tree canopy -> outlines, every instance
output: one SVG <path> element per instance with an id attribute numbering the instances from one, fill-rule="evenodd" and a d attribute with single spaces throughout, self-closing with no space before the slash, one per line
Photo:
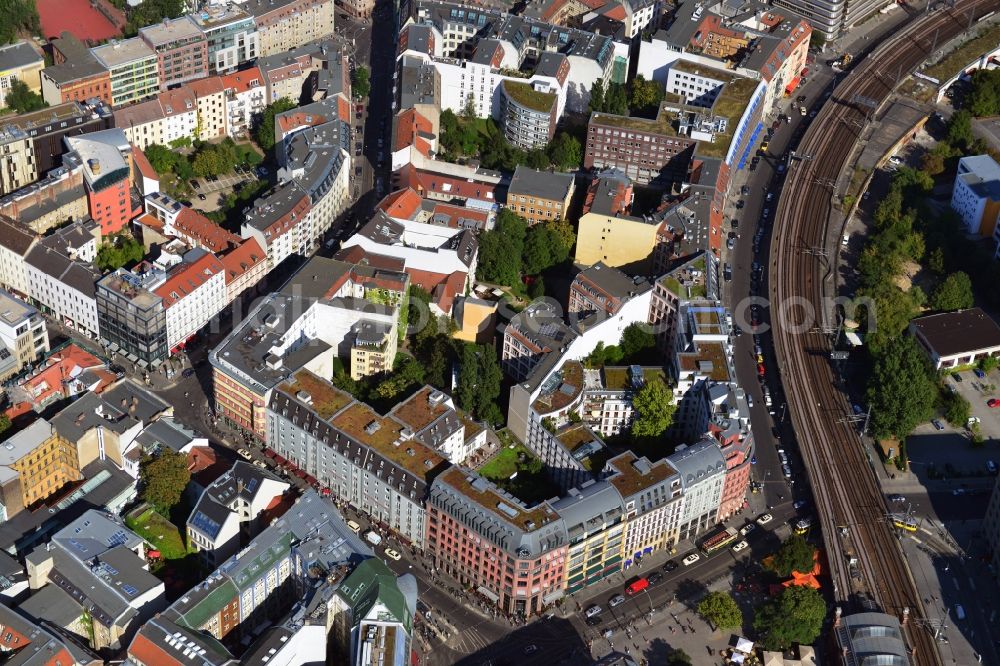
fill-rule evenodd
<path id="1" fill-rule="evenodd" d="M 170 510 L 179 502 L 191 476 L 186 455 L 164 447 L 156 456 L 148 456 L 140 463 L 140 476 L 142 483 L 140 497 L 151 505 L 163 516 L 169 516 Z"/>
<path id="2" fill-rule="evenodd" d="M 364 66 L 358 66 L 352 74 L 351 79 L 352 93 L 355 97 L 360 98 L 368 97 L 371 88 L 370 79 L 370 73 L 368 68 Z"/>
<path id="3" fill-rule="evenodd" d="M 184 0 L 145 0 L 134 7 L 119 7 L 127 10 L 128 20 L 124 32 L 126 37 L 135 36 L 140 28 L 162 22 L 164 18 L 177 18 L 183 14 L 185 9 Z"/>
<path id="4" fill-rule="evenodd" d="M 978 69 L 971 76 L 971 86 L 965 100 L 964 106 L 968 109 L 972 116 L 981 117 L 1000 115 L 1000 71 L 994 70 Z"/>
<path id="5" fill-rule="evenodd" d="M 4 17 L 0 22 L 0 44 L 8 44 L 16 41 L 20 34 L 24 33 L 41 34 L 41 26 L 35 0 L 1 0 L 0 5 L 0 13 Z"/>
<path id="6" fill-rule="evenodd" d="M 503 421 L 497 402 L 501 391 L 502 374 L 495 350 L 491 346 L 466 343 L 462 348 L 456 392 L 457 401 L 460 407 L 480 419 L 495 425 Z"/>
<path id="7" fill-rule="evenodd" d="M 772 566 L 774 570 L 779 576 L 786 577 L 791 575 L 793 571 L 805 573 L 812 570 L 814 563 L 814 557 L 816 550 L 803 536 L 793 534 L 783 542 L 773 557 Z"/>
<path id="8" fill-rule="evenodd" d="M 26 113 L 38 110 L 48 106 L 41 95 L 32 91 L 24 82 L 19 79 L 13 79 L 10 89 L 7 93 L 5 99 L 5 105 L 9 108 L 19 113 Z"/>
<path id="9" fill-rule="evenodd" d="M 767 650 L 784 650 L 796 643 L 806 645 L 813 644 L 820 634 L 826 612 L 826 604 L 820 592 L 810 587 L 793 585 L 784 589 L 777 598 L 767 603 L 757 611 L 753 624 Z"/>
<path id="10" fill-rule="evenodd" d="M 700 601 L 697 607 L 697 612 L 716 629 L 733 629 L 742 627 L 743 620 L 742 611 L 729 593 L 722 591 L 715 591 L 710 593 Z"/>
<path id="11" fill-rule="evenodd" d="M 672 391 L 659 377 L 646 381 L 633 397 L 632 401 L 635 417 L 630 431 L 634 437 L 649 438 L 659 437 L 669 428 L 672 423 L 676 407 Z"/>
<path id="12" fill-rule="evenodd" d="M 527 224 L 525 220 L 507 209 L 502 209 L 498 215 L 494 228 L 480 235 L 480 240 L 477 276 L 480 280 L 511 287 L 519 286 L 525 240 L 527 233 Z"/>
<path id="13" fill-rule="evenodd" d="M 129 234 L 121 233 L 108 237 L 98 249 L 96 262 L 99 269 L 103 271 L 112 271 L 127 265 L 136 263 L 142 260 L 145 254 L 144 246 Z"/>
<path id="14" fill-rule="evenodd" d="M 527 151 L 510 145 L 492 118 L 476 118 L 474 104 L 464 110 L 460 117 L 449 109 L 442 111 L 440 118 L 440 136 L 439 143 L 442 157 L 454 161 L 463 157 L 478 158 L 484 168 L 513 171 L 519 163 L 541 171 L 551 167 L 568 170 L 579 168 L 583 158 L 583 148 L 579 138 L 564 130 L 557 130 L 552 139 L 546 146 Z"/>
<path id="15" fill-rule="evenodd" d="M 656 348 L 656 338 L 645 323 L 636 322 L 627 326 L 623 331 L 621 340 L 619 344 L 624 358 L 624 362 L 628 364 L 642 364 L 659 362 L 659 355 Z"/>
<path id="16" fill-rule="evenodd" d="M 914 338 L 906 336 L 894 339 L 877 359 L 868 382 L 867 397 L 871 410 L 870 425 L 873 433 L 878 439 L 891 438 L 902 439 L 910 433 L 917 424 L 930 418 L 932 414 L 937 391 L 933 370 Z"/>
<path id="17" fill-rule="evenodd" d="M 932 293 L 930 303 L 932 309 L 942 311 L 951 311 L 973 307 L 974 300 L 971 280 L 966 272 L 959 271 L 950 274 L 944 280 L 939 283 Z"/>
<path id="18" fill-rule="evenodd" d="M 296 108 L 298 102 L 286 97 L 278 100 L 268 105 L 262 113 L 255 119 L 253 132 L 257 144 L 263 151 L 268 152 L 273 149 L 275 142 L 275 115 Z"/>

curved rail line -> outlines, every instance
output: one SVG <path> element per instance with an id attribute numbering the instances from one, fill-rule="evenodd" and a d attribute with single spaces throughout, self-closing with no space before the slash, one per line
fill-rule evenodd
<path id="1" fill-rule="evenodd" d="M 969 27 L 969 11 L 977 19 L 995 9 L 996 0 L 964 0 L 952 8 L 920 16 L 861 61 L 837 87 L 801 140 L 797 152 L 812 158 L 792 165 L 776 210 L 770 280 L 773 304 L 778 304 L 789 321 L 773 321 L 775 347 L 790 414 L 814 493 L 838 602 L 861 607 L 873 605 L 898 616 L 908 608 L 907 630 L 914 664 L 939 666 L 942 662 L 931 633 L 919 624 L 926 614 L 893 529 L 886 519 L 884 501 L 855 426 L 841 418 L 850 413 L 850 405 L 829 360 L 830 344 L 828 336 L 815 329 L 806 310 L 810 307 L 822 325 L 831 325 L 824 304 L 824 283 L 833 278 L 833 264 L 804 249 L 825 247 L 832 210 L 833 187 L 845 169 L 868 119 L 867 104 L 873 102 L 880 106 L 890 97 L 899 72 L 910 73 L 929 56 L 932 45 L 946 43 Z M 858 575 L 852 579 L 847 557 L 857 557 Z M 807 306 L 786 311 L 793 299 Z"/>

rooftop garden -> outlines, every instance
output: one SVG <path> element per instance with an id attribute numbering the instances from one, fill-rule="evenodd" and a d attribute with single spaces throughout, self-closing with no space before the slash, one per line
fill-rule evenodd
<path id="1" fill-rule="evenodd" d="M 532 110 L 543 113 L 550 112 L 556 101 L 556 95 L 552 93 L 542 92 L 535 89 L 529 84 L 517 81 L 506 80 L 503 85 L 505 90 L 509 97 L 519 104 Z"/>
<path id="2" fill-rule="evenodd" d="M 282 389 L 293 396 L 301 392 L 307 393 L 311 398 L 311 407 L 322 419 L 327 420 L 352 402 L 353 398 L 348 394 L 332 386 L 307 370 L 296 373 L 290 382 L 283 385 Z"/>
<path id="3" fill-rule="evenodd" d="M 697 150 L 699 154 L 711 157 L 721 158 L 726 155 L 740 119 L 748 106 L 752 95 L 759 85 L 758 81 L 751 79 L 736 79 L 724 86 L 720 95 L 713 106 L 712 111 L 715 115 L 728 119 L 726 132 L 717 134 L 713 143 L 700 142 Z"/>
<path id="4" fill-rule="evenodd" d="M 551 483 L 545 473 L 543 461 L 535 456 L 527 447 L 518 441 L 506 429 L 497 433 L 499 439 L 504 445 L 494 457 L 479 469 L 479 474 L 526 504 L 531 505 L 559 495 L 559 489 Z"/>

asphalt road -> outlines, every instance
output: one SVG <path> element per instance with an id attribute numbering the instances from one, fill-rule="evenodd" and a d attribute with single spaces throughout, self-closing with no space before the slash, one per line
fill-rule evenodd
<path id="1" fill-rule="evenodd" d="M 752 399 L 751 420 L 757 462 L 753 469 L 753 480 L 762 484 L 765 502 L 769 506 L 781 506 L 797 499 L 812 500 L 796 449 L 794 434 L 787 416 L 780 382 L 772 371 L 776 367 L 770 334 L 765 326 L 770 317 L 766 299 L 767 270 L 762 270 L 762 284 L 755 290 L 751 290 L 753 263 L 766 263 L 770 239 L 771 222 L 783 179 L 777 171 L 779 164 L 786 164 L 786 168 L 800 168 L 803 162 L 796 160 L 789 165 L 785 158 L 789 148 L 797 142 L 811 119 L 795 111 L 787 111 L 790 121 L 781 123 L 770 140 L 767 154 L 762 157 L 756 169 L 737 175 L 727 211 L 725 234 L 733 230 L 729 220 L 738 219 L 738 237 L 734 251 L 724 250 L 722 261 L 732 265 L 732 280 L 723 282 L 723 301 L 732 309 L 735 325 L 744 329 L 734 342 L 734 361 L 739 382 Z M 823 91 L 833 79 L 834 73 L 817 59 L 810 67 L 812 77 L 792 94 L 792 100 L 804 94 L 807 108 L 823 101 Z M 762 324 L 759 336 L 766 381 L 773 400 L 770 409 L 765 403 L 758 372 L 751 321 L 753 303 L 758 305 L 757 313 Z M 784 478 L 777 449 L 780 445 L 792 459 L 792 485 Z M 759 225 L 764 229 L 758 252 L 754 253 L 754 236 Z M 769 126 L 779 116 L 777 109 L 765 123 Z M 749 189 L 748 195 L 740 195 L 740 188 L 745 184 Z M 742 209 L 735 209 L 736 202 L 741 199 L 745 202 Z M 771 209 L 768 218 L 761 216 L 765 208 Z M 779 105 L 787 110 L 789 105 L 787 101 Z M 771 201 L 766 200 L 768 192 L 774 195 Z"/>

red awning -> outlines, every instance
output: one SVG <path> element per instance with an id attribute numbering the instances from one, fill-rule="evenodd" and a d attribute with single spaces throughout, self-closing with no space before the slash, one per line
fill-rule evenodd
<path id="1" fill-rule="evenodd" d="M 328 488 L 322 488 L 321 493 L 322 495 L 327 496 L 331 495 L 331 490 Z"/>
<path id="2" fill-rule="evenodd" d="M 147 552 L 147 556 L 152 559 L 156 559 L 160 558 L 161 555 L 160 551 L 156 550 L 151 550 Z"/>
<path id="3" fill-rule="evenodd" d="M 785 94 L 789 95 L 793 93 L 799 85 L 800 79 L 797 75 L 796 77 L 791 80 L 785 89 Z"/>
<path id="4" fill-rule="evenodd" d="M 296 468 L 294 471 L 294 475 L 299 478 L 303 479 L 307 476 L 306 472 L 300 469 Z"/>
<path id="5" fill-rule="evenodd" d="M 273 458 L 277 455 L 275 451 L 273 449 L 269 448 L 265 448 L 264 453 L 265 457 L 269 458 Z"/>
<path id="6" fill-rule="evenodd" d="M 809 69 L 807 68 L 805 68 L 801 71 L 800 76 L 803 77 L 807 77 L 809 73 Z"/>
<path id="7" fill-rule="evenodd" d="M 304 478 L 305 481 L 311 485 L 316 485 L 317 483 L 317 479 L 310 475 L 306 474 Z"/>
<path id="8" fill-rule="evenodd" d="M 283 465 L 287 462 L 283 457 L 279 455 L 275 455 L 274 460 L 277 465 Z"/>

